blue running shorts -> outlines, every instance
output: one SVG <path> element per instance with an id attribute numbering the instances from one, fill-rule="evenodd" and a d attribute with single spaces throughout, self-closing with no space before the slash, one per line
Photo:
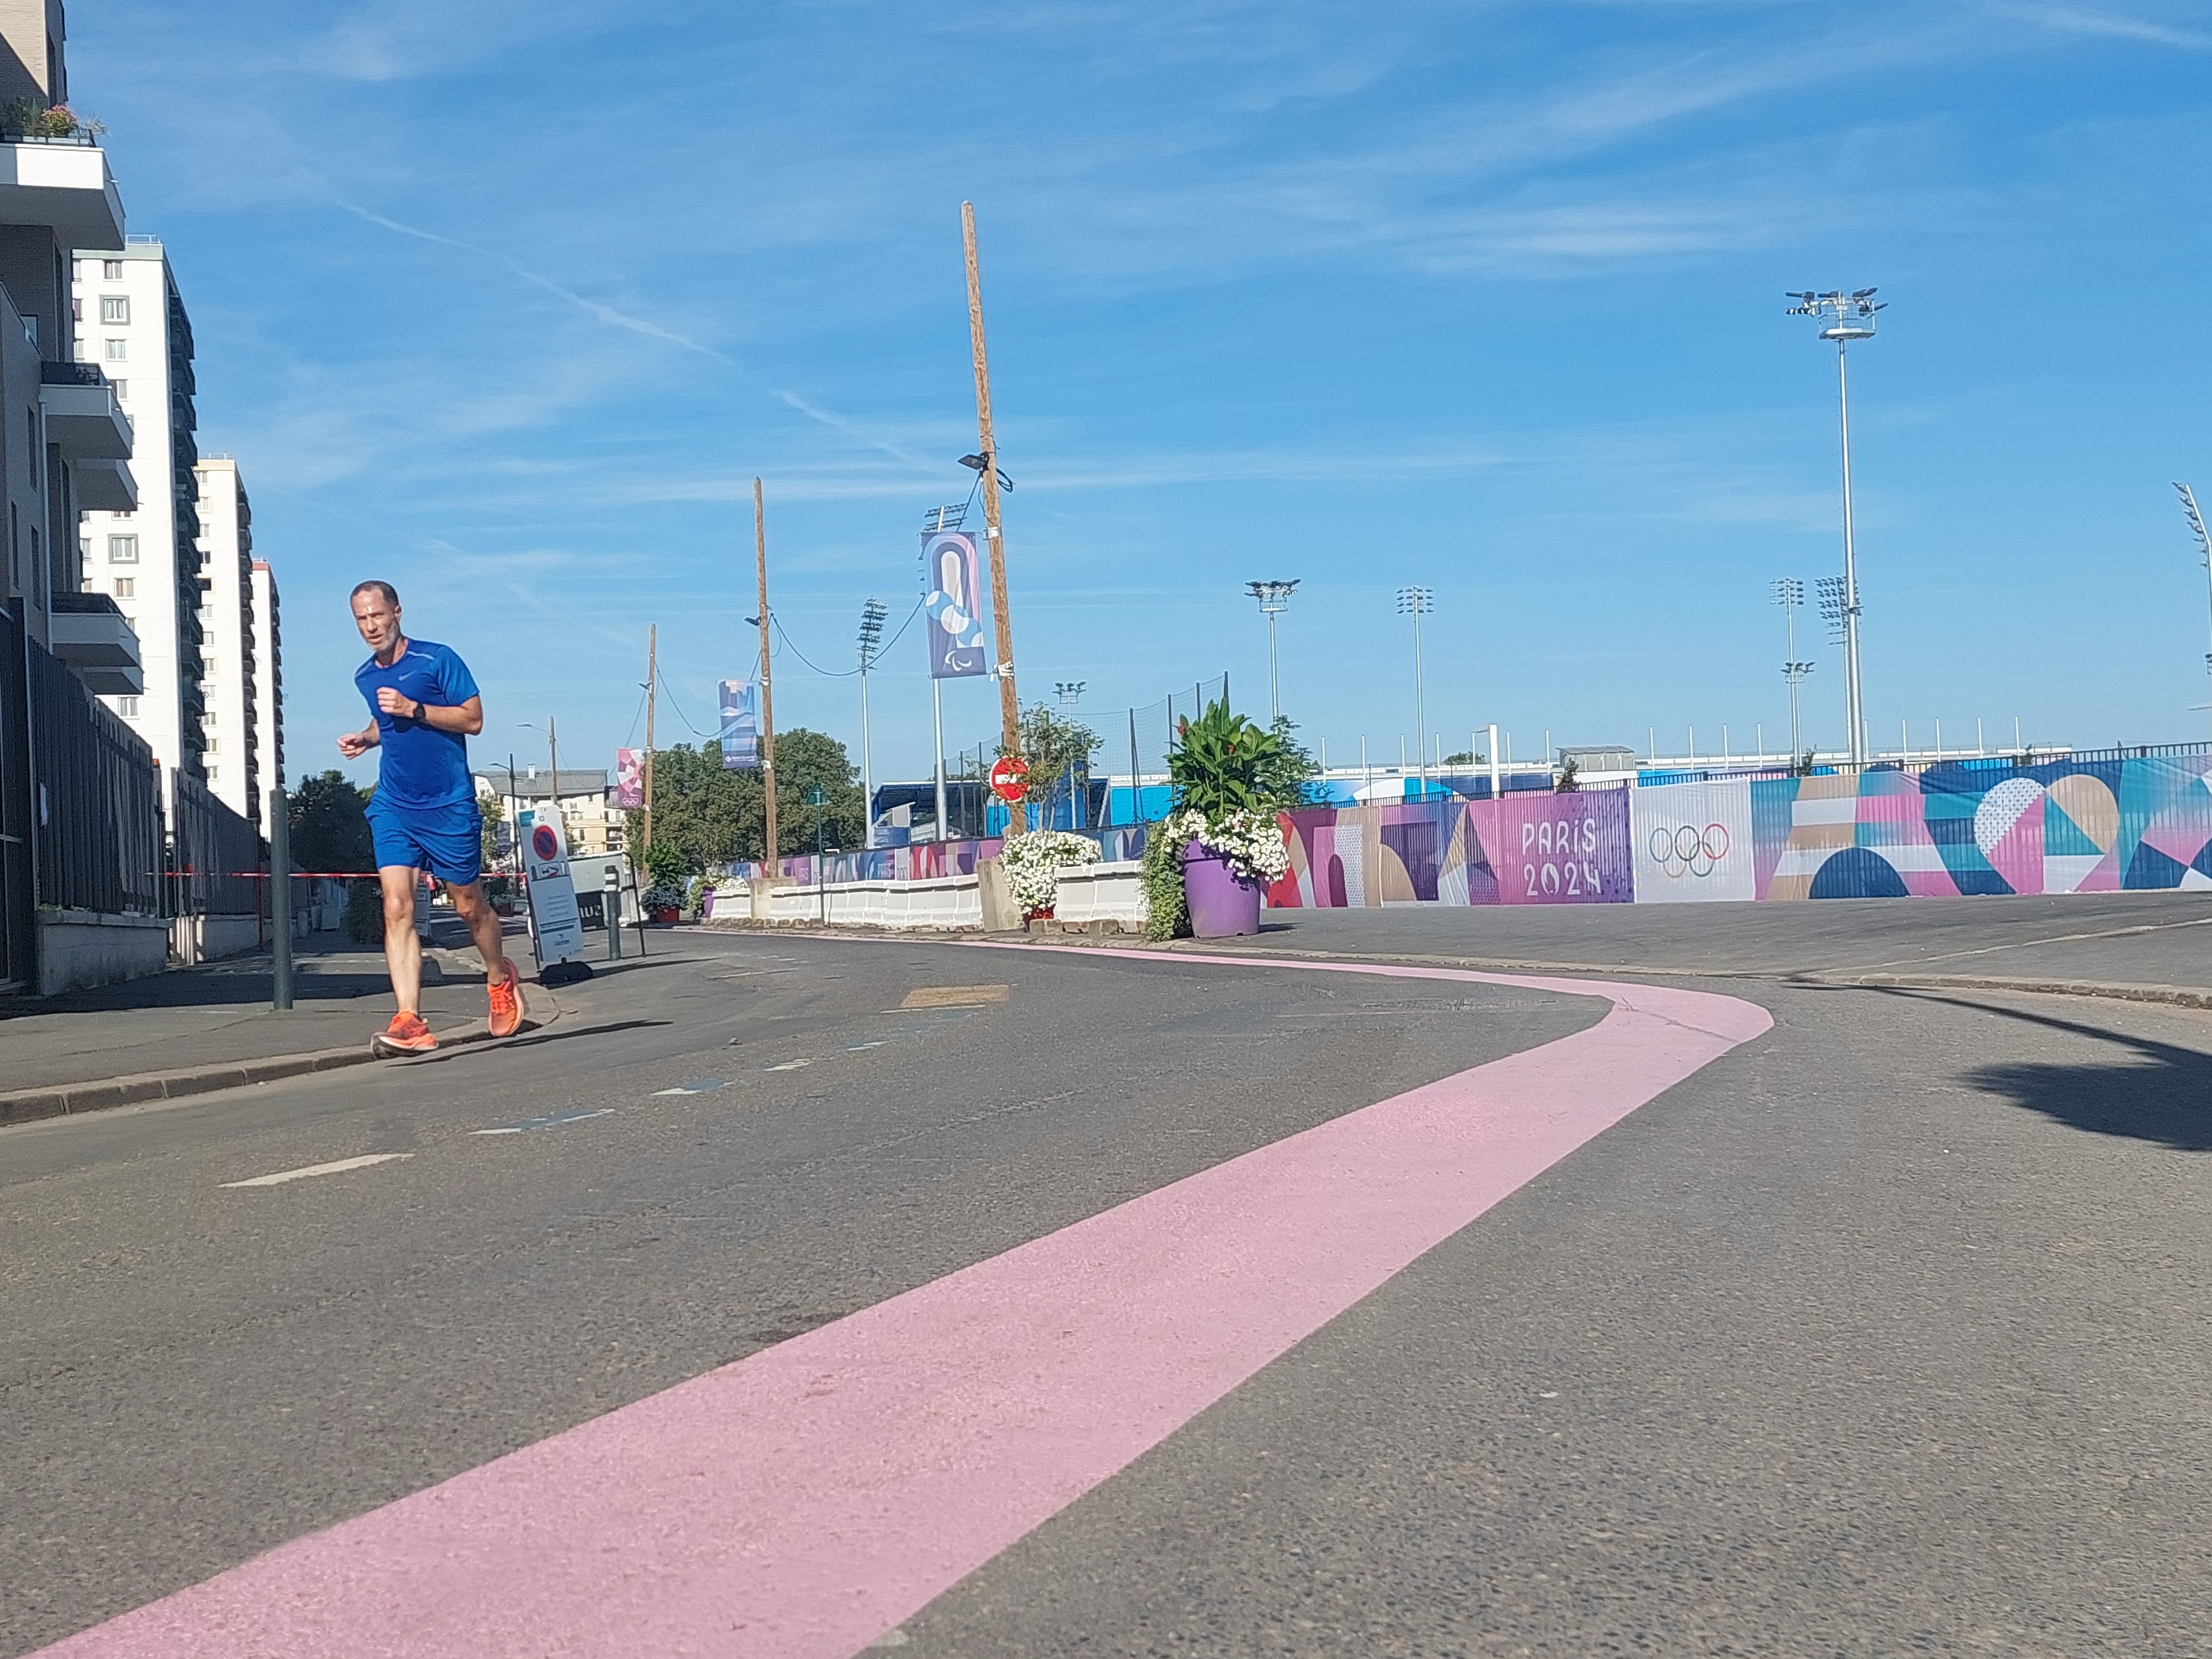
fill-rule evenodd
<path id="1" fill-rule="evenodd" d="M 375 863 L 380 869 L 394 866 L 428 870 L 439 880 L 459 886 L 479 879 L 482 863 L 482 816 L 474 799 L 439 807 L 415 808 L 385 805 L 373 796 L 366 812 L 373 833 Z"/>

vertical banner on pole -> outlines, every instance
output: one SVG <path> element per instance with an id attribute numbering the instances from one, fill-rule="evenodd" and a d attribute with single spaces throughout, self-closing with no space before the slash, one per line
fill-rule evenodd
<path id="1" fill-rule="evenodd" d="M 962 531 L 927 532 L 922 538 L 930 672 L 933 678 L 977 677 L 988 672 L 981 620 L 979 557 L 973 537 Z"/>
<path id="2" fill-rule="evenodd" d="M 720 682 L 720 737 L 723 769 L 754 769 L 760 766 L 757 687 L 754 681 L 732 679 Z"/>
<path id="3" fill-rule="evenodd" d="M 618 749 L 616 772 L 617 780 L 612 805 L 618 810 L 629 811 L 641 810 L 644 805 L 643 761 L 641 751 L 629 748 Z"/>

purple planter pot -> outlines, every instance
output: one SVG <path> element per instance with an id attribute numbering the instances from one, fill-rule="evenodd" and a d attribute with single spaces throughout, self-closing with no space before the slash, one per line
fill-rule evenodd
<path id="1" fill-rule="evenodd" d="M 1195 838 L 1186 845 L 1182 855 L 1187 902 L 1194 935 L 1204 939 L 1257 933 L 1264 890 L 1259 883 L 1243 879 L 1224 860 L 1207 852 Z"/>

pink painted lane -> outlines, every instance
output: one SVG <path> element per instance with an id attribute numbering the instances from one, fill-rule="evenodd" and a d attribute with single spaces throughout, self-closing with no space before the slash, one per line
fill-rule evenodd
<path id="1" fill-rule="evenodd" d="M 1771 1024 L 1757 1006 L 1704 992 L 1411 967 L 1207 957 L 1227 969 L 1340 973 L 1515 986 L 1610 1000 L 1611 1012 L 1586 1030 L 1389 1098 L 1238 1158 L 257 1559 L 44 1650 L 54 1659 L 549 1659 L 549 1656 L 730 1656 L 846 1659 L 1118 1470 L 1576 1147 Z"/>

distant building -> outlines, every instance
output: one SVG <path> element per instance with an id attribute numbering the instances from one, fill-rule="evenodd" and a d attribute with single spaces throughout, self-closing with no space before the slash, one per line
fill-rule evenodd
<path id="1" fill-rule="evenodd" d="M 474 775 L 478 796 L 500 798 L 506 815 L 498 840 L 503 854 L 512 848 L 511 832 L 515 812 L 557 805 L 568 833 L 568 852 L 580 856 L 619 853 L 624 849 L 626 815 L 611 806 L 609 774 L 604 769 L 560 769 L 557 791 L 550 774 L 536 767 L 519 768 L 511 776 L 505 767 L 479 769 Z"/>
<path id="2" fill-rule="evenodd" d="M 252 509 L 235 462 L 228 457 L 206 456 L 193 467 L 199 524 L 200 623 L 202 630 L 203 759 L 205 783 L 233 810 L 260 824 L 268 787 L 259 759 L 261 679 L 252 607 Z"/>
<path id="3" fill-rule="evenodd" d="M 283 703 L 283 699 L 279 596 L 271 568 L 265 561 L 253 560 L 249 568 L 254 659 L 257 665 L 256 750 L 263 800 L 269 788 L 287 787 Z"/>

